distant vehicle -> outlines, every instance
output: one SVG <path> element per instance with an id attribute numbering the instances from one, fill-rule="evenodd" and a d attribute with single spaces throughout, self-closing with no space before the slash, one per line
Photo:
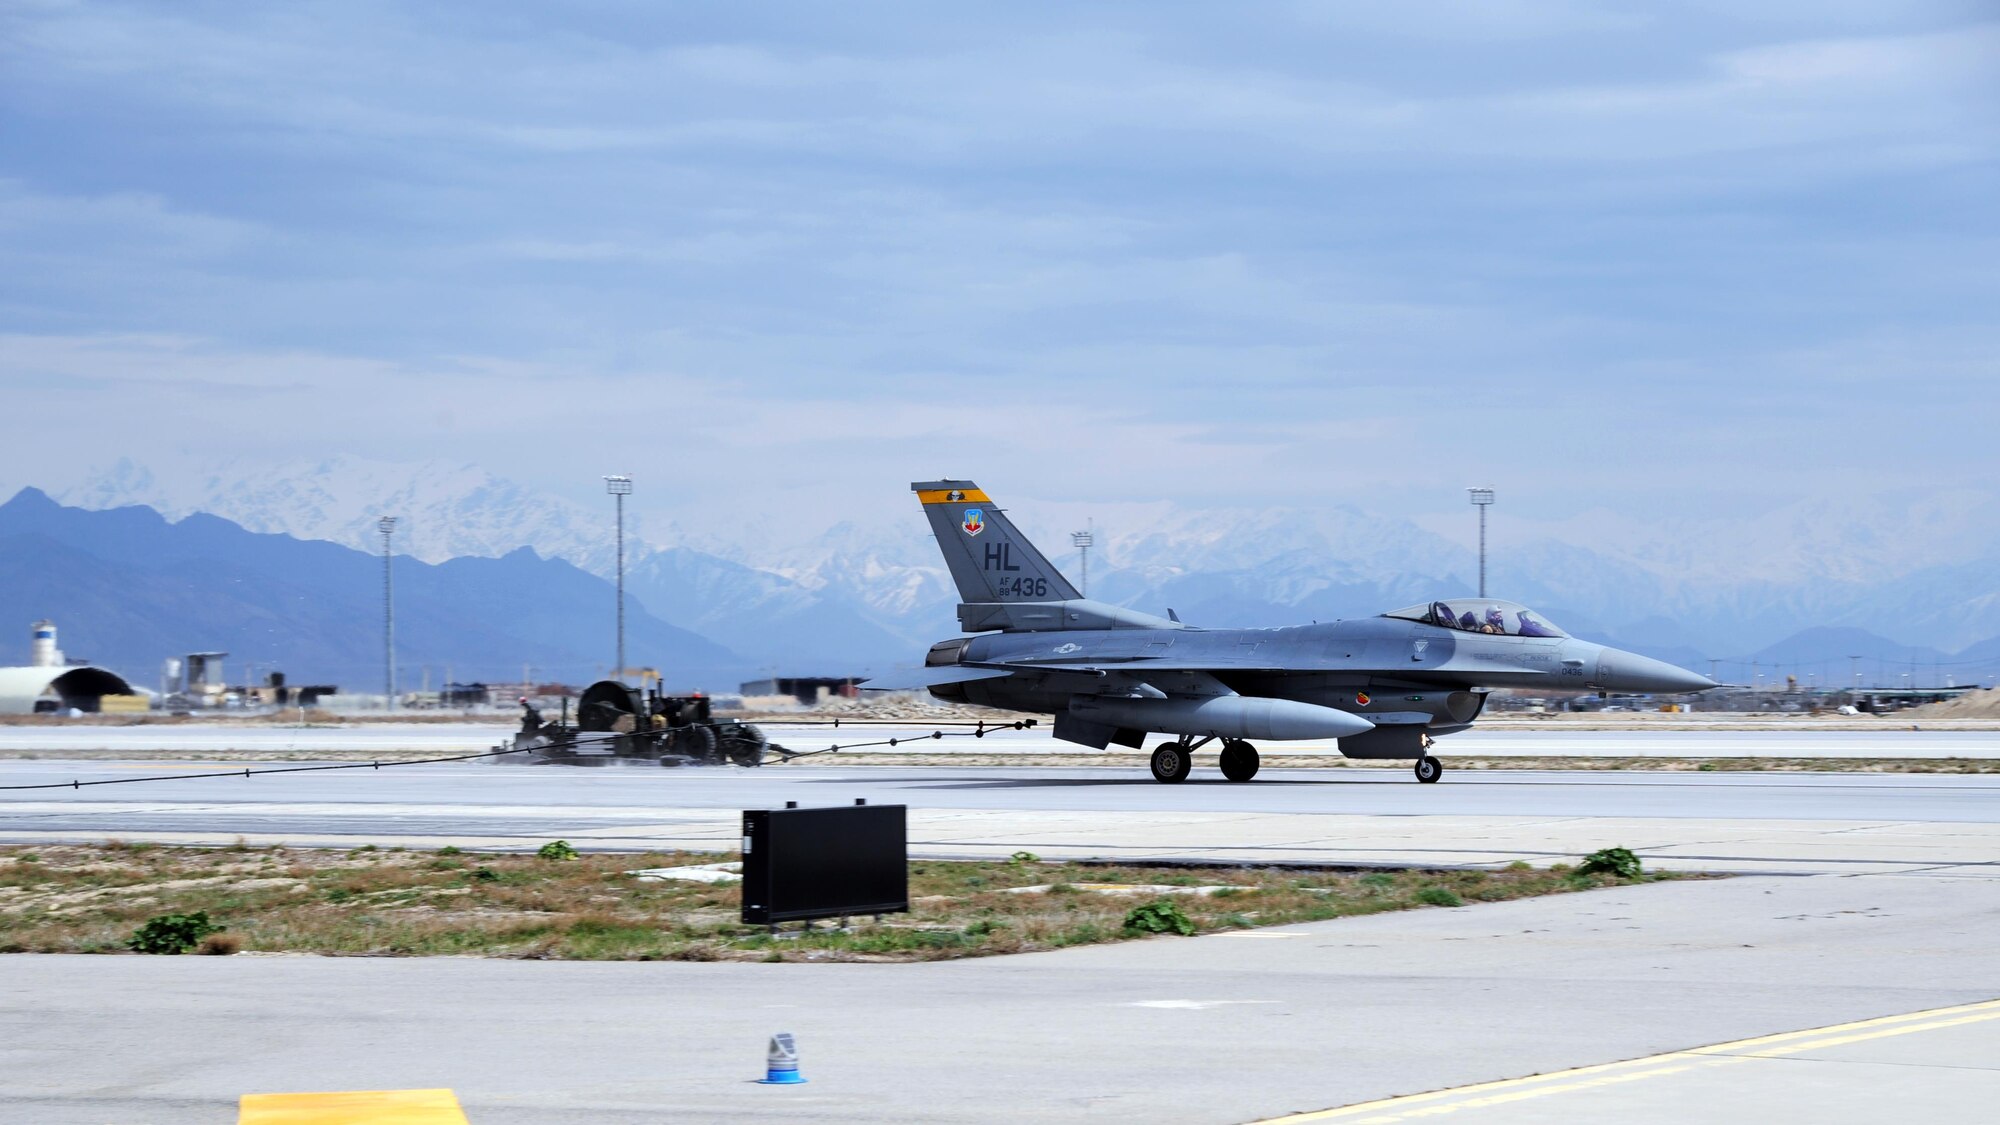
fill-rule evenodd
<path id="1" fill-rule="evenodd" d="M 864 690 L 927 690 L 940 699 L 1053 715 L 1055 737 L 1089 747 L 1142 746 L 1150 732 L 1176 736 L 1153 751 L 1150 770 L 1158 781 L 1176 784 L 1189 775 L 1195 750 L 1220 739 L 1220 768 L 1229 781 L 1249 781 L 1260 767 L 1253 741 L 1336 739 L 1343 756 L 1360 759 L 1414 759 L 1417 780 L 1436 782 L 1443 766 L 1429 751 L 1436 737 L 1470 728 L 1495 687 L 1557 692 L 1689 693 L 1718 686 L 1704 676 L 1646 657 L 1569 637 L 1543 615 L 1510 601 L 1466 597 L 1446 598 L 1363 619 L 1267 629 L 1207 629 L 1084 598 L 973 481 L 913 483 L 961 597 L 958 620 L 970 635 L 933 644 L 921 670 L 866 682 Z"/>
<path id="2" fill-rule="evenodd" d="M 514 737 L 512 749 L 526 751 L 525 757 L 495 759 L 533 764 L 600 765 L 649 760 L 663 766 L 710 765 L 761 766 L 769 751 L 786 752 L 770 744 L 757 726 L 713 717 L 710 698 L 703 696 L 667 696 L 609 679 L 592 684 L 578 697 L 575 719 L 548 720 L 525 696 L 519 701 L 523 711 L 520 731 Z"/>

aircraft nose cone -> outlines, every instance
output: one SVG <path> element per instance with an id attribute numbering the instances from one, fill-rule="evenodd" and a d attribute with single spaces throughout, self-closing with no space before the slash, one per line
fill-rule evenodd
<path id="1" fill-rule="evenodd" d="M 1716 687 L 1716 683 L 1707 677 L 1662 661 L 1615 649 L 1605 649 L 1600 657 L 1599 683 L 1607 691 L 1646 694 L 1673 694 L 1697 692 Z"/>

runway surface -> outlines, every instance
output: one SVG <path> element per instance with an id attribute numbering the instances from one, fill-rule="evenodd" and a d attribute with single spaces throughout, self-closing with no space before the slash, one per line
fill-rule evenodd
<path id="1" fill-rule="evenodd" d="M 695 1121 L 953 1122 L 1087 1121 L 1238 1122 L 1451 1088 L 1442 1100 L 1370 1106 L 1346 1119 L 1495 1122 L 1886 1121 L 1985 1123 L 2000 1092 L 2000 1026 L 1992 1007 L 1915 1017 L 2000 996 L 2000 963 L 1990 953 L 2000 879 L 1874 877 L 1693 881 L 1011 957 L 923 964 L 577 963 L 440 958 L 0 957 L 0 1117 L 54 1125 L 139 1121 L 170 1125 L 228 1120 L 240 1093 L 450 1087 L 478 1125 Z M 806 1086 L 759 1087 L 766 1037 L 781 1030 L 797 1034 Z M 1653 1062 L 1524 1087 L 1523 1077 L 1631 1059 Z M 1742 1039 L 1827 1029 L 1746 1046 Z"/>
<path id="2" fill-rule="evenodd" d="M 2000 776 L 1594 771 L 1469 771 L 1426 786 L 1399 770 L 1271 770 L 1249 783 L 1228 783 L 1208 769 L 1180 786 L 1161 785 L 1138 769 L 1029 767 L 772 766 L 755 769 L 580 768 L 454 763 L 0 793 L 0 841 L 123 839 L 193 842 L 251 841 L 346 846 L 359 843 L 523 849 L 557 837 L 595 848 L 728 850 L 735 845 L 741 809 L 868 802 L 909 805 L 915 854 L 979 856 L 1026 850 L 1046 856 L 1308 862 L 1478 864 L 1564 859 L 1617 842 L 1669 866 L 1783 872 L 1983 868 L 2000 860 Z M 0 760 L 0 785 L 105 780 L 205 768 L 198 763 L 63 762 Z"/>
<path id="3" fill-rule="evenodd" d="M 1755 757 L 1894 758 L 2000 758 L 2000 731 L 1909 729 L 1909 724 L 1884 718 L 1882 730 L 1666 730 L 1595 731 L 1480 727 L 1442 739 L 1438 753 L 1448 761 L 1453 756 Z M 403 723 L 301 728 L 257 723 L 228 722 L 123 726 L 0 726 L 0 752 L 65 753 L 111 753 L 141 757 L 227 750 L 309 755 L 315 752 L 426 752 L 444 754 L 481 751 L 511 738 L 517 724 L 498 718 L 490 723 Z M 1016 752 L 1081 756 L 1097 752 L 1055 740 L 1044 728 L 994 731 L 981 738 L 958 737 L 919 741 L 895 748 L 872 747 L 868 753 L 981 754 Z M 918 739 L 937 728 L 915 723 L 904 726 L 800 727 L 763 723 L 768 738 L 793 749 L 813 749 L 832 744 L 892 738 Z M 1333 742 L 1265 743 L 1266 753 L 1338 754 Z"/>
<path id="4" fill-rule="evenodd" d="M 1756 874 L 1016 957 L 921 965 L 593 964 L 434 959 L 0 957 L 0 1107 L 37 1122 L 223 1121 L 240 1093 L 451 1087 L 475 1122 L 1079 1120 L 1241 1121 L 1300 1112 L 1322 1120 L 1667 1121 L 1809 1115 L 1816 1121 L 1986 1121 L 2000 1092 L 2000 983 L 1990 925 L 2000 906 L 2000 777 L 1937 774 L 1467 770 L 1421 786 L 1404 770 L 1272 770 L 1247 785 L 1222 782 L 1206 755 L 1194 780 L 1165 787 L 1136 767 L 790 765 L 757 769 L 567 768 L 464 763 L 0 793 L 0 840 L 136 840 L 527 849 L 558 836 L 585 848 L 733 850 L 741 808 L 893 802 L 908 804 L 916 855 L 1212 861 L 1467 865 L 1565 861 L 1612 843 L 1633 847 L 1650 867 Z M 199 762 L 1 760 L 0 785 L 216 769 Z M 1673 755 L 1775 745 L 1773 733 L 1574 734 L 1571 745 L 1678 747 Z M 810 1084 L 789 1090 L 755 1086 L 766 1035 L 797 1032 Z M 1823 732 L 1790 742 L 1777 756 L 1827 756 L 1883 746 L 1880 734 Z M 1970 756 L 1995 735 L 1893 739 L 1911 757 Z"/>
<path id="5" fill-rule="evenodd" d="M 1670 817 L 1791 820 L 1887 819 L 1936 822 L 2000 823 L 2000 775 L 1592 771 L 1448 771 L 1441 783 L 1420 786 L 1408 770 L 1265 770 L 1249 783 L 1228 783 L 1210 766 L 1179 785 L 1160 785 L 1143 768 L 1022 766 L 932 767 L 814 765 L 664 769 L 652 764 L 587 768 L 468 762 L 245 777 L 237 775 L 47 792 L 0 793 L 0 813 L 41 815 L 180 806 L 223 819 L 239 808 L 297 810 L 287 815 L 389 819 L 408 807 L 428 807 L 439 820 L 475 816 L 490 828 L 510 817 L 615 818 L 663 808 L 762 808 L 793 800 L 808 804 L 847 803 L 856 798 L 928 808 L 1179 813 L 1239 812 L 1379 816 L 1470 815 L 1562 817 Z M 96 781 L 217 769 L 204 763 L 30 761 L 0 761 L 0 785 Z"/>

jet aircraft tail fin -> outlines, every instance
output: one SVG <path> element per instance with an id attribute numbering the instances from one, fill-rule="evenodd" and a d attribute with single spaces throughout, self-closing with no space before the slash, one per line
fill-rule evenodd
<path id="1" fill-rule="evenodd" d="M 1082 596 L 972 481 L 944 481 L 912 483 L 964 603 L 1071 601 Z"/>

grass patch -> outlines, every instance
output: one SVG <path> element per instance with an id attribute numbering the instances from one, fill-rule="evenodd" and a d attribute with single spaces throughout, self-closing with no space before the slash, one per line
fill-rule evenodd
<path id="1" fill-rule="evenodd" d="M 1579 873 L 1587 875 L 1607 874 L 1623 879 L 1637 879 L 1643 874 L 1642 863 L 1634 853 L 1624 847 L 1610 847 L 1587 855 L 1578 868 Z"/>
<path id="2" fill-rule="evenodd" d="M 211 935 L 219 932 L 220 928 L 212 923 L 205 912 L 197 911 L 189 914 L 170 914 L 153 917 L 140 926 L 127 941 L 127 947 L 137 953 L 173 955 L 186 953 L 195 948 Z"/>
<path id="3" fill-rule="evenodd" d="M 1152 934 L 1174 933 L 1183 936 L 1193 936 L 1196 932 L 1194 924 L 1174 901 L 1164 899 L 1136 907 L 1127 913 L 1124 922 L 1124 929 L 1135 933 Z"/>
<path id="4" fill-rule="evenodd" d="M 1459 894 L 1449 888 L 1436 886 L 1427 886 L 1419 889 L 1415 898 L 1420 904 L 1442 907 L 1458 907 L 1465 904 Z"/>
<path id="5" fill-rule="evenodd" d="M 1024 952 L 1147 937 L 1280 925 L 1430 906 L 1449 907 L 1630 884 L 1618 871 L 1514 864 L 1495 871 L 1149 867 L 1011 859 L 995 862 L 921 861 L 910 865 L 911 913 L 777 937 L 740 923 L 740 889 L 734 885 L 637 881 L 625 871 L 711 863 L 720 857 L 697 853 L 583 854 L 554 863 L 531 854 L 446 855 L 396 851 L 40 845 L 0 851 L 0 952 L 127 952 L 135 933 L 155 918 L 203 916 L 211 931 L 169 944 L 213 954 L 285 951 L 334 955 L 459 955 L 596 960 L 911 961 Z M 1105 884 L 1141 888 L 1130 895 L 1103 891 Z"/>

